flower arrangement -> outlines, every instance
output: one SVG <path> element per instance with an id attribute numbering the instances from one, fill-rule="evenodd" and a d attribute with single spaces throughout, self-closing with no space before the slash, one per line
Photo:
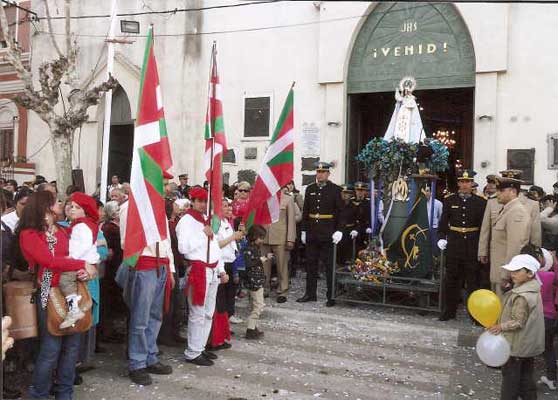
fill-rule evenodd
<path id="1" fill-rule="evenodd" d="M 361 281 L 368 282 L 379 283 L 382 278 L 386 278 L 400 271 L 397 262 L 391 262 L 382 254 L 375 250 L 363 250 L 359 252 L 358 257 L 353 264 L 348 267 L 354 278 Z"/>
<path id="2" fill-rule="evenodd" d="M 398 139 L 387 141 L 382 138 L 374 138 L 368 143 L 356 157 L 357 161 L 360 161 L 369 172 L 370 177 L 373 179 L 380 178 L 386 182 L 392 182 L 399 178 L 400 171 L 417 170 L 417 154 L 420 148 L 429 147 L 429 151 L 425 160 L 422 160 L 425 168 L 434 173 L 445 172 L 448 168 L 449 149 L 445 145 L 438 140 L 426 139 L 423 145 L 419 145 L 414 143 L 407 143 L 402 140 Z"/>

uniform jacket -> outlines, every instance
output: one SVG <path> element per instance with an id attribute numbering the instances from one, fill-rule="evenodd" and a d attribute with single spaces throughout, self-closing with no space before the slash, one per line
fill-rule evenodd
<path id="1" fill-rule="evenodd" d="M 438 230 L 440 238 L 447 238 L 447 253 L 448 259 L 452 258 L 461 260 L 476 261 L 478 257 L 479 235 L 479 230 L 461 233 L 451 229 L 451 227 L 458 228 L 480 229 L 486 206 L 486 200 L 476 195 L 472 195 L 467 198 L 460 197 L 459 194 L 452 194 L 444 199 L 442 216 L 439 222 Z"/>
<path id="2" fill-rule="evenodd" d="M 512 258 L 520 253 L 521 248 L 529 242 L 530 228 L 530 217 L 528 212 L 519 199 L 514 199 L 504 206 L 502 210 L 495 219 L 491 230 L 490 251 L 491 268 L 490 275 L 490 279 L 492 283 L 500 283 L 504 276 L 501 267 L 510 262 Z"/>
<path id="3" fill-rule="evenodd" d="M 514 303 L 519 296 L 526 300 L 528 309 L 528 316 L 524 325 L 519 329 L 503 332 L 504 337 L 507 339 L 511 346 L 511 356 L 516 357 L 528 358 L 537 356 L 543 353 L 545 346 L 545 333 L 543 307 L 540 292 L 540 285 L 535 278 L 523 284 L 515 287 L 504 296 L 504 305 L 500 319 L 500 323 L 505 323 L 512 319 Z"/>
<path id="4" fill-rule="evenodd" d="M 279 220 L 271 225 L 266 226 L 267 234 L 263 244 L 274 245 L 285 245 L 287 241 L 294 243 L 296 240 L 296 206 L 294 202 L 293 197 L 287 194 L 282 194 L 281 196 Z"/>
<path id="5" fill-rule="evenodd" d="M 371 225 L 370 221 L 371 217 L 371 206 L 370 199 L 366 198 L 362 200 L 357 200 L 356 197 L 351 200 L 351 202 L 355 210 L 356 222 L 357 229 L 355 228 L 359 233 L 360 238 L 364 238 L 366 235 L 366 231 Z"/>
<path id="6" fill-rule="evenodd" d="M 307 231 L 307 241 L 330 241 L 331 237 L 334 232 L 342 229 L 342 222 L 340 216 L 341 211 L 344 206 L 341 195 L 342 188 L 328 181 L 324 186 L 320 187 L 315 183 L 308 186 L 305 193 L 302 223 L 302 231 Z M 332 215 L 332 218 L 326 219 L 313 218 L 311 215 Z"/>
<path id="7" fill-rule="evenodd" d="M 540 206 L 539 202 L 530 199 L 524 195 L 520 194 L 519 198 L 521 202 L 526 208 L 530 216 L 530 233 L 529 242 L 541 248 L 542 242 L 542 230 L 540 214 Z"/>

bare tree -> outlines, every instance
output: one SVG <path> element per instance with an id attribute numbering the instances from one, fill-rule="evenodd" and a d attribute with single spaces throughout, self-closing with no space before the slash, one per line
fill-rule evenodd
<path id="1" fill-rule="evenodd" d="M 104 92 L 117 87 L 117 82 L 111 75 L 106 82 L 94 87 L 80 87 L 71 76 L 76 67 L 78 48 L 72 40 L 71 25 L 71 0 L 65 0 L 65 51 L 61 51 L 53 32 L 48 0 L 43 0 L 44 2 L 50 39 L 57 55 L 56 59 L 42 63 L 38 69 L 38 81 L 39 89 L 35 87 L 31 66 L 27 67 L 23 62 L 21 50 L 18 46 L 17 41 L 11 34 L 3 4 L 0 8 L 0 24 L 7 47 L 7 51 L 4 58 L 15 70 L 24 87 L 24 93 L 13 98 L 16 103 L 27 109 L 32 110 L 49 126 L 50 136 L 56 167 L 58 184 L 64 191 L 67 186 L 72 184 L 71 172 L 72 168 L 72 148 L 74 132 L 88 120 L 88 108 L 97 104 Z M 64 102 L 61 85 L 68 84 L 68 89 L 66 97 L 68 101 Z M 57 106 L 62 99 L 62 107 Z M 90 83 L 92 79 L 84 80 Z"/>

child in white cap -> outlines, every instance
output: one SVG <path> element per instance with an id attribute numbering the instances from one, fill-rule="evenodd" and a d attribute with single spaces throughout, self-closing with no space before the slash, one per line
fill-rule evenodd
<path id="1" fill-rule="evenodd" d="M 511 345 L 511 355 L 509 360 L 502 368 L 501 400 L 529 400 L 537 398 L 536 383 L 534 379 L 534 358 L 542 354 L 545 348 L 545 332 L 543 308 L 540 292 L 541 285 L 535 277 L 541 263 L 531 255 L 521 254 L 512 259 L 510 263 L 501 267 L 510 272 L 514 287 L 504 295 L 502 313 L 498 323 L 488 329 L 491 333 L 497 335 L 502 333 Z"/>

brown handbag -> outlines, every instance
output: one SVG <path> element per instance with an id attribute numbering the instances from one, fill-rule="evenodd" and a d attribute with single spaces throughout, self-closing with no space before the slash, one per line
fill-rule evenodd
<path id="1" fill-rule="evenodd" d="M 38 323 L 36 305 L 32 300 L 35 292 L 35 286 L 33 281 L 11 281 L 3 284 L 4 303 L 6 314 L 12 318 L 12 324 L 9 330 L 12 337 L 16 340 L 38 337 Z"/>
<path id="2" fill-rule="evenodd" d="M 77 281 L 78 289 L 77 294 L 82 297 L 79 303 L 79 308 L 86 314 L 83 318 L 76 322 L 74 326 L 64 329 L 58 328 L 65 318 L 68 308 L 65 297 L 58 287 L 51 287 L 47 303 L 47 324 L 48 332 L 54 336 L 62 336 L 86 332 L 91 328 L 93 320 L 92 313 L 93 302 L 86 283 L 81 281 Z"/>

